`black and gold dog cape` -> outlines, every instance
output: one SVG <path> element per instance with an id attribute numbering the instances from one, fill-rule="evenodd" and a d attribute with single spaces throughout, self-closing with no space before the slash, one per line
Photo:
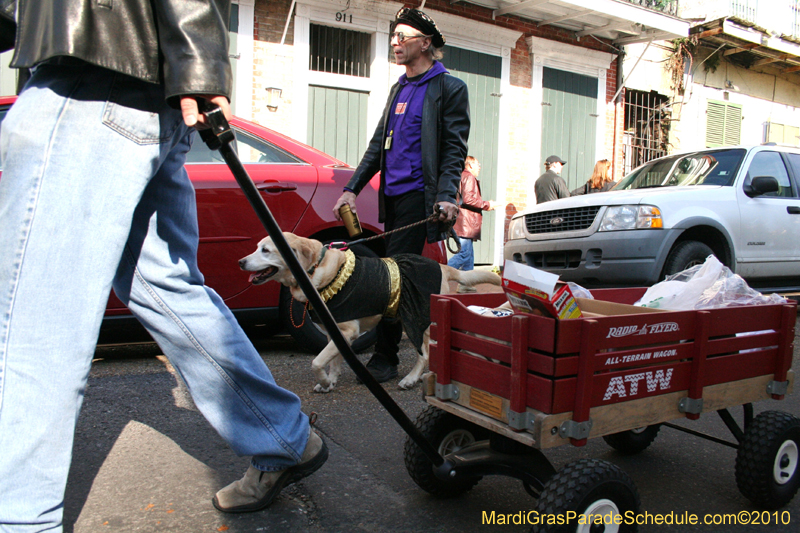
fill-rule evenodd
<path id="1" fill-rule="evenodd" d="M 376 258 L 356 256 L 348 249 L 345 262 L 332 282 L 318 291 L 337 323 L 375 315 L 382 315 L 387 318 L 399 318 L 409 339 L 420 353 L 425 331 L 430 324 L 430 295 L 440 293 L 441 283 L 441 269 L 436 261 L 414 254 L 400 254 L 390 258 Z"/>

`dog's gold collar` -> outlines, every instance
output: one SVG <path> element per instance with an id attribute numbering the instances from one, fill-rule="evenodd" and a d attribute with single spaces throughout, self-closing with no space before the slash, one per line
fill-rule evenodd
<path id="1" fill-rule="evenodd" d="M 401 287 L 400 272 L 397 264 L 392 258 L 381 258 L 388 268 L 390 279 L 390 291 L 389 302 L 383 316 L 390 318 L 396 318 L 400 301 Z"/>
<path id="2" fill-rule="evenodd" d="M 345 251 L 346 261 L 339 270 L 335 278 L 327 285 L 319 291 L 320 295 L 325 303 L 327 302 L 342 289 L 354 271 L 355 265 L 355 256 L 353 252 L 349 250 Z"/>

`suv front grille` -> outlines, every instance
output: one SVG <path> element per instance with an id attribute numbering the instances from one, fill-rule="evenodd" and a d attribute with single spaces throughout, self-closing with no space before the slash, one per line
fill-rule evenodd
<path id="1" fill-rule="evenodd" d="M 529 214 L 525 216 L 526 230 L 531 234 L 536 234 L 584 230 L 588 228 L 592 225 L 601 206 L 588 206 L 586 207 L 560 209 L 549 211 Z"/>
<path id="2" fill-rule="evenodd" d="M 574 269 L 580 267 L 581 257 L 581 250 L 565 250 L 563 251 L 537 252 L 529 252 L 525 253 L 525 259 L 527 264 L 536 268 L 543 269 Z"/>

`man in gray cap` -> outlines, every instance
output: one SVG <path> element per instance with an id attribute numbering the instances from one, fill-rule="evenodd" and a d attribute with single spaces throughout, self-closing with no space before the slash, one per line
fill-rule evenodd
<path id="1" fill-rule="evenodd" d="M 546 160 L 545 164 L 546 172 L 539 177 L 535 183 L 534 187 L 537 203 L 542 203 L 562 198 L 570 197 L 570 193 L 564 180 L 560 175 L 562 169 L 566 162 L 556 155 L 551 155 Z"/>

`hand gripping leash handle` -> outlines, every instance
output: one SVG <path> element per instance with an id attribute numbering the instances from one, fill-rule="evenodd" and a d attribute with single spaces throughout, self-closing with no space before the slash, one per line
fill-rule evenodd
<path id="1" fill-rule="evenodd" d="M 454 467 L 450 461 L 446 461 L 426 439 L 404 412 L 357 358 L 351 347 L 346 341 L 333 317 L 291 248 L 261 195 L 230 144 L 234 139 L 234 135 L 220 108 L 198 98 L 198 104 L 210 127 L 199 131 L 202 140 L 213 150 L 219 150 L 242 190 L 290 269 L 310 303 L 319 316 L 337 348 L 357 376 L 435 466 L 434 472 L 437 477 L 445 477 L 454 473 Z"/>

